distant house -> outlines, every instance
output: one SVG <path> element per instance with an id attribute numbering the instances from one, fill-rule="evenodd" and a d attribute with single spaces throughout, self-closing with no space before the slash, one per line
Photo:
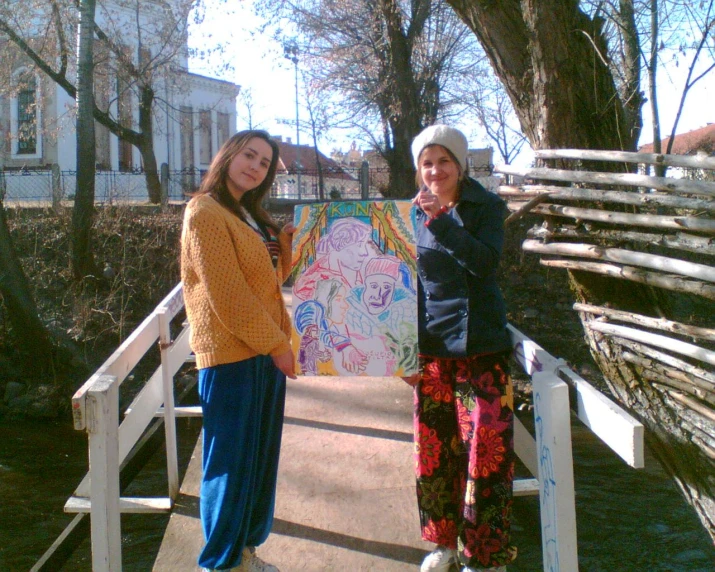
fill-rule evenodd
<path id="1" fill-rule="evenodd" d="M 285 141 L 278 135 L 275 139 L 279 147 L 280 159 L 272 196 L 279 198 L 287 197 L 314 198 L 319 198 L 319 166 L 322 173 L 325 198 L 354 198 L 360 196 L 359 180 L 356 173 L 349 171 L 332 159 L 327 157 L 313 147 L 306 145 L 296 145 L 287 137 Z M 300 177 L 300 187 L 297 183 Z"/>
<path id="2" fill-rule="evenodd" d="M 670 154 L 683 155 L 694 155 L 715 156 L 715 124 L 711 123 L 704 127 L 684 133 L 676 135 L 674 138 Z M 689 169 L 672 167 L 667 170 L 674 177 L 700 178 L 703 174 L 697 169 Z M 653 153 L 653 143 L 641 146 L 638 150 L 643 153 Z M 670 141 L 670 137 L 661 140 L 661 153 L 665 154 Z M 643 166 L 641 168 L 644 173 L 654 172 L 654 166 Z"/>
<path id="3" fill-rule="evenodd" d="M 704 127 L 684 133 L 675 136 L 671 152 L 671 154 L 689 155 L 702 154 L 710 156 L 715 155 L 715 123 L 710 123 Z M 653 142 L 640 147 L 638 152 L 647 153 L 653 153 Z M 661 141 L 661 152 L 665 153 L 670 140 L 670 136 Z"/>

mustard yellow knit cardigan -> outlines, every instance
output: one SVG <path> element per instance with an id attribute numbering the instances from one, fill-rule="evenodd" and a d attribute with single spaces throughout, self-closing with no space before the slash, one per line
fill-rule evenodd
<path id="1" fill-rule="evenodd" d="M 281 293 L 281 285 L 289 273 L 291 261 L 291 237 L 284 233 L 280 234 L 281 257 L 277 269 L 273 267 L 267 248 L 258 233 L 208 195 L 201 195 L 190 200 L 185 211 L 181 241 L 181 276 L 188 319 L 192 329 L 190 343 L 196 357 L 197 368 L 202 368 L 244 360 L 257 355 L 279 355 L 290 350 L 290 321 Z"/>

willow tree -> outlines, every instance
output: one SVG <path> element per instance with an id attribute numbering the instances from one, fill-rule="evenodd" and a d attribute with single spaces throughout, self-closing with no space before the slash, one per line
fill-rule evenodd
<path id="1" fill-rule="evenodd" d="M 635 150 L 641 127 L 640 110 L 644 100 L 640 85 L 642 43 L 632 0 L 622 0 L 608 16 L 599 10 L 586 14 L 575 0 L 447 0 L 477 36 L 511 100 L 524 132 L 534 149 L 563 148 Z M 588 328 L 584 328 L 591 352 L 612 391 L 649 429 L 646 437 L 651 449 L 693 507 L 711 536 L 715 537 L 715 483 L 713 479 L 713 461 L 690 440 L 653 393 L 648 380 L 641 377 L 637 369 L 617 357 L 620 349 Z M 632 282 L 579 271 L 570 271 L 570 281 L 578 300 L 646 315 L 668 317 L 671 299 L 662 291 Z M 609 45 L 608 24 L 616 21 L 618 28 L 618 43 Z"/>

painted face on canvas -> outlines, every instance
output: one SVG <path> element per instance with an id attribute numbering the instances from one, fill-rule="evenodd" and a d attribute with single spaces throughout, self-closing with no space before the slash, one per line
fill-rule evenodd
<path id="1" fill-rule="evenodd" d="M 369 253 L 366 239 L 347 245 L 337 252 L 337 256 L 340 264 L 352 270 L 359 271 L 362 267 Z"/>
<path id="2" fill-rule="evenodd" d="M 331 321 L 336 324 L 341 324 L 345 321 L 345 317 L 349 307 L 345 297 L 345 289 L 341 287 L 333 295 L 329 302 L 329 310 L 328 314 Z"/>
<path id="3" fill-rule="evenodd" d="M 364 304 L 370 314 L 375 315 L 379 314 L 388 308 L 393 298 L 395 287 L 395 280 L 390 276 L 382 274 L 373 274 L 365 278 L 365 289 L 363 295 Z"/>
<path id="4" fill-rule="evenodd" d="M 259 137 L 254 137 L 235 155 L 229 166 L 227 174 L 227 186 L 232 195 L 239 201 L 244 193 L 257 187 L 265 180 L 271 163 L 273 152 L 268 142 Z"/>
<path id="5" fill-rule="evenodd" d="M 432 145 L 425 148 L 420 155 L 419 162 L 420 175 L 425 185 L 432 193 L 438 196 L 442 205 L 456 200 L 461 172 L 459 166 L 445 148 L 439 145 Z"/>

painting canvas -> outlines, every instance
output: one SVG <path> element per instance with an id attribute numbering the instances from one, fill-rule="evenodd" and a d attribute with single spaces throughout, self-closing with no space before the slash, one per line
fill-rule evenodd
<path id="1" fill-rule="evenodd" d="M 295 206 L 294 222 L 296 229 L 293 240 L 293 338 L 298 375 L 328 375 L 409 376 L 417 371 L 416 253 L 413 209 L 410 201 L 355 201 Z"/>

